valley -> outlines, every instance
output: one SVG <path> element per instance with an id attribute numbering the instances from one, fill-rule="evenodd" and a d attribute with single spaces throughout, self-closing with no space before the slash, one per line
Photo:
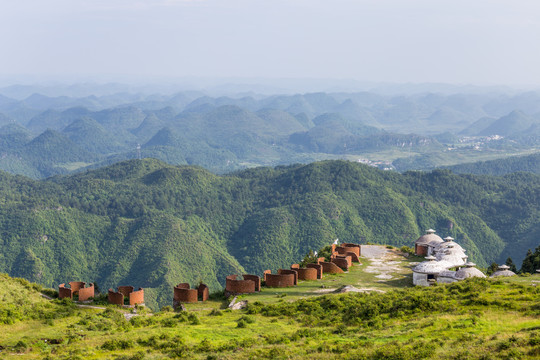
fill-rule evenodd
<path id="1" fill-rule="evenodd" d="M 429 170 L 439 167 L 539 153 L 540 109 L 538 105 L 540 97 L 537 93 L 487 93 L 483 94 L 451 93 L 410 93 L 390 95 L 373 92 L 281 94 L 276 95 L 234 94 L 213 97 L 203 92 L 187 91 L 171 94 L 142 94 L 122 93 L 97 96 L 47 96 L 36 93 L 24 97 L 9 87 L 0 90 L 0 169 L 37 179 L 97 168 L 127 159 L 156 158 L 173 165 L 197 165 L 219 174 L 260 166 L 274 166 L 333 159 L 366 160 L 382 169 L 405 170 Z M 35 91 L 45 91 L 37 86 Z"/>

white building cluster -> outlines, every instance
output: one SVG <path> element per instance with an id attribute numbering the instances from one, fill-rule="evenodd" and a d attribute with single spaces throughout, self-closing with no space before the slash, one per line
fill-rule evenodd
<path id="1" fill-rule="evenodd" d="M 415 254 L 421 256 L 425 256 L 426 261 L 420 263 L 413 268 L 413 285 L 428 286 L 435 283 L 450 283 L 466 279 L 472 277 L 486 277 L 486 275 L 476 268 L 476 264 L 468 261 L 468 257 L 465 253 L 466 250 L 456 243 L 452 237 L 447 237 L 443 239 L 435 234 L 435 230 L 429 228 L 426 233 L 416 240 L 415 245 Z M 508 270 L 508 266 L 502 264 L 497 272 L 493 273 L 490 277 L 501 276 L 512 276 L 516 274 Z"/>

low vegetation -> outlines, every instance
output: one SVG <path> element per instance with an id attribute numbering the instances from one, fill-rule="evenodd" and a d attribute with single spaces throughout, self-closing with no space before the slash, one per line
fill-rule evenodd
<path id="1" fill-rule="evenodd" d="M 17 322 L 0 324 L 0 357 L 12 355 L 30 359 L 157 359 L 178 358 L 201 359 L 248 359 L 257 358 L 280 359 L 332 359 L 337 358 L 349 359 L 536 359 L 540 353 L 540 276 L 531 275 L 502 279 L 472 279 L 461 282 L 424 288 L 398 288 L 384 292 L 335 294 L 310 297 L 292 301 L 287 296 L 272 304 L 259 298 L 242 311 L 224 309 L 226 302 L 214 301 L 188 306 L 188 311 L 172 312 L 168 309 L 155 313 L 141 313 L 127 321 L 124 310 L 112 306 L 104 310 L 76 307 L 68 301 L 46 300 L 41 298 L 37 286 L 4 276 L 0 293 L 5 301 L 11 293 L 21 293 L 49 309 L 18 318 Z M 9 307 L 4 300 L 0 305 L 0 312 Z"/>

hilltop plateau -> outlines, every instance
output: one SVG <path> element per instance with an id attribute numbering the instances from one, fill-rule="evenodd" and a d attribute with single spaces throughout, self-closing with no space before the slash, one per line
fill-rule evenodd
<path id="1" fill-rule="evenodd" d="M 464 359 L 533 359 L 540 356 L 540 305 L 538 301 L 540 276 L 535 275 L 490 279 L 474 278 L 451 284 L 423 287 L 411 287 L 411 266 L 421 259 L 414 256 L 406 257 L 400 251 L 381 246 L 376 258 L 360 256 L 361 264 L 353 266 L 344 274 L 325 274 L 322 280 L 300 281 L 298 286 L 287 288 L 263 288 L 260 293 L 241 296 L 238 300 L 247 301 L 247 308 L 231 311 L 221 293 L 214 293 L 208 301 L 185 305 L 186 311 L 173 312 L 169 305 L 154 313 L 143 307 L 128 309 L 106 304 L 100 297 L 89 305 L 76 304 L 70 300 L 45 299 L 42 293 L 55 297 L 54 292 L 22 279 L 14 279 L 0 273 L 0 356 L 14 356 L 31 359 L 155 359 L 178 358 L 205 359 L 248 359 L 257 358 L 280 359 Z M 354 285 L 359 292 L 340 293 L 344 285 Z"/>

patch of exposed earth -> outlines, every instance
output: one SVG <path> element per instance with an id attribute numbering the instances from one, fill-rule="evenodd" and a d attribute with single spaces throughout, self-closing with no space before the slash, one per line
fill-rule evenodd
<path id="1" fill-rule="evenodd" d="M 370 260 L 370 264 L 363 270 L 368 273 L 376 274 L 375 277 L 381 281 L 391 280 L 396 278 L 396 274 L 402 274 L 405 270 L 402 265 L 403 256 L 398 251 L 381 246 L 369 245 L 365 246 L 361 245 L 361 256 Z"/>
<path id="2" fill-rule="evenodd" d="M 320 294 L 335 293 L 358 292 L 385 292 L 383 291 L 378 289 L 370 288 L 357 288 L 353 286 L 349 285 L 343 287 L 338 289 L 334 288 L 329 288 L 319 289 L 312 292 Z"/>

